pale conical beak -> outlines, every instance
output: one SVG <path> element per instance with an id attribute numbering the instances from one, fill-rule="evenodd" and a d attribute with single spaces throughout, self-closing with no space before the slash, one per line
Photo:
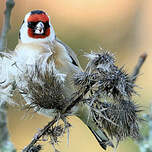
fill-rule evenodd
<path id="1" fill-rule="evenodd" d="M 37 34 L 43 34 L 44 33 L 44 29 L 45 27 L 43 23 L 44 22 L 38 22 L 35 28 L 35 29 L 34 33 Z"/>

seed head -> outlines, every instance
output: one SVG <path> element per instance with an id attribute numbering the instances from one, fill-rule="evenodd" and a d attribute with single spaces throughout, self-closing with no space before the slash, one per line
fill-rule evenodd
<path id="1" fill-rule="evenodd" d="M 63 90 L 64 84 L 62 80 L 63 79 L 59 79 L 59 73 L 57 76 L 56 72 L 54 72 L 53 68 L 51 71 L 47 71 L 44 73 L 41 72 L 41 69 L 39 69 L 39 65 L 38 64 L 31 70 L 27 70 L 27 71 L 21 79 L 22 82 L 19 88 L 19 89 L 21 93 L 25 98 L 29 104 L 29 108 L 35 108 L 38 110 L 43 109 L 41 108 L 48 109 L 54 109 L 57 111 L 62 111 L 65 107 L 66 106 L 68 101 L 67 102 L 65 95 L 64 97 L 64 92 Z"/>
<path id="2" fill-rule="evenodd" d="M 87 68 L 87 72 L 89 68 L 90 69 L 93 71 L 93 69 L 96 70 L 94 69 L 99 69 L 103 71 L 111 71 L 111 67 L 114 65 L 115 61 L 114 55 L 112 53 L 108 52 L 99 53 L 95 53 L 91 52 L 93 53 L 86 55 L 90 60 L 88 64 L 86 70 Z"/>
<path id="3" fill-rule="evenodd" d="M 112 138 L 116 138 L 118 142 L 119 141 L 122 140 L 128 137 L 135 138 L 135 139 L 139 138 L 140 135 L 139 130 L 139 123 L 142 119 L 139 118 L 138 113 L 142 110 L 140 110 L 138 105 L 135 104 L 131 101 L 126 101 L 124 100 L 119 103 L 111 103 L 105 102 L 95 101 L 92 106 L 94 107 L 92 110 L 93 119 L 98 126 L 99 124 L 99 127 L 105 129 L 111 137 Z"/>
<path id="4" fill-rule="evenodd" d="M 101 76 L 99 82 L 99 90 L 105 95 L 113 97 L 116 101 L 120 101 L 120 99 L 126 99 L 124 98 L 130 99 L 132 95 L 136 93 L 134 90 L 135 85 L 133 81 L 131 80 L 129 75 L 122 69 L 124 68 L 119 68 L 115 66 L 113 66 L 112 70 L 109 72 L 101 72 Z"/>

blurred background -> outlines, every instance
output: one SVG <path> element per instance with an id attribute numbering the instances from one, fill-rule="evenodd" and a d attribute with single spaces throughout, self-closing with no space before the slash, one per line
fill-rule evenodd
<path id="1" fill-rule="evenodd" d="M 149 104 L 152 100 L 152 27 L 151 11 L 152 9 L 152 1 L 150 0 L 142 1 L 144 0 L 129 0 L 131 1 L 123 0 L 44 0 L 15 0 L 15 6 L 12 12 L 11 23 L 11 29 L 8 35 L 8 39 L 7 44 L 9 49 L 13 50 L 16 45 L 18 40 L 19 29 L 26 13 L 34 9 L 41 9 L 47 12 L 51 18 L 51 21 L 58 37 L 72 48 L 78 56 L 83 67 L 85 67 L 87 61 L 85 57 L 83 56 L 85 52 L 96 51 L 101 47 L 111 51 L 114 53 L 117 59 L 117 65 L 121 66 L 125 65 L 126 70 L 131 73 L 133 68 L 136 64 L 141 53 L 146 52 L 148 53 L 148 57 L 141 70 L 141 74 L 137 80 L 137 84 L 140 88 L 135 89 L 140 95 L 134 97 L 136 102 L 143 105 L 145 111 L 148 111 Z M 9 127 L 12 140 L 19 152 L 26 145 L 27 145 L 32 138 L 35 132 L 46 124 L 49 120 L 48 118 L 31 113 L 27 114 L 23 111 L 10 107 L 8 114 Z M 87 128 L 75 117 L 70 117 L 69 119 L 72 124 L 72 128 L 70 130 L 70 141 L 68 146 L 67 144 L 67 140 L 66 136 L 60 140 L 58 147 L 62 152 L 101 152 L 102 150 Z M 132 140 L 128 139 L 119 144 L 117 152 L 139 152 L 138 148 Z M 0 0 L 0 32 L 3 22 L 3 14 L 5 7 L 5 0 Z M 46 142 L 43 149 L 49 149 L 50 144 Z M 110 147 L 107 151 L 114 151 Z M 47 152 L 51 150 L 43 150 Z"/>

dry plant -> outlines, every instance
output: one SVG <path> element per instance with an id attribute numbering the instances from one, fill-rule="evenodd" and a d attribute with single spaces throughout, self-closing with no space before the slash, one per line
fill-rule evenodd
<path id="1" fill-rule="evenodd" d="M 24 96 L 29 99 L 31 103 L 26 107 L 28 110 L 32 108 L 38 112 L 50 109 L 55 109 L 54 113 L 55 117 L 52 121 L 41 130 L 39 132 L 33 139 L 29 145 L 25 147 L 23 151 L 31 151 L 31 149 L 35 148 L 36 143 L 45 136 L 50 136 L 50 143 L 54 143 L 52 144 L 56 151 L 55 145 L 58 141 L 58 137 L 64 133 L 71 125 L 66 121 L 67 116 L 71 115 L 71 110 L 75 105 L 80 104 L 87 104 L 91 109 L 89 117 L 91 117 L 95 125 L 98 126 L 105 135 L 111 139 L 116 139 L 118 144 L 122 140 L 123 140 L 129 137 L 136 139 L 140 138 L 139 128 L 139 124 L 142 119 L 139 115 L 139 112 L 141 112 L 140 106 L 135 103 L 132 99 L 132 95 L 136 94 L 134 87 L 136 87 L 135 82 L 140 69 L 146 58 L 147 54 L 142 54 L 140 57 L 136 68 L 132 75 L 127 74 L 123 69 L 116 66 L 114 57 L 111 53 L 107 52 L 100 53 L 92 53 L 87 55 L 89 61 L 84 72 L 78 73 L 74 75 L 71 81 L 78 89 L 72 96 L 71 99 L 67 99 L 64 97 L 62 92 L 63 84 L 53 73 L 49 72 L 42 74 L 40 68 L 42 67 L 37 64 L 34 67 L 31 75 L 31 70 L 27 71 L 26 75 L 24 76 L 24 84 L 27 84 L 27 86 L 23 88 L 19 88 Z M 57 123 L 61 119 L 64 123 L 62 126 Z M 59 133 L 52 133 L 53 131 L 60 129 Z"/>

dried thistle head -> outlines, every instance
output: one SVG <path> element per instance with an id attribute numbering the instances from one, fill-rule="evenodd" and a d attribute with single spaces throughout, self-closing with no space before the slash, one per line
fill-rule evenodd
<path id="1" fill-rule="evenodd" d="M 83 87 L 84 90 L 87 86 L 91 86 L 90 89 L 94 91 L 93 95 L 97 94 L 96 95 L 98 96 L 105 97 L 107 96 L 110 97 L 115 101 L 119 101 L 119 102 L 123 99 L 131 99 L 132 95 L 136 93 L 134 89 L 135 85 L 136 86 L 130 77 L 130 75 L 125 72 L 123 68 L 118 68 L 117 66 L 113 65 L 111 65 L 109 69 L 111 69 L 106 71 L 99 67 L 96 71 L 92 71 L 92 70 L 79 73 L 75 74 L 73 77 L 74 81 L 73 79 L 75 85 L 80 87 L 80 91 L 81 91 Z"/>
<path id="2" fill-rule="evenodd" d="M 102 93 L 103 94 L 109 96 L 113 96 L 111 97 L 117 100 L 115 101 L 120 101 L 122 99 L 127 99 L 131 98 L 132 94 L 134 94 L 136 93 L 134 89 L 135 85 L 133 81 L 131 80 L 129 75 L 122 69 L 124 68 L 119 68 L 115 66 L 113 66 L 112 70 L 109 72 L 101 72 L 101 76 L 99 80 L 99 89 Z"/>
<path id="3" fill-rule="evenodd" d="M 102 69 L 104 71 L 110 71 L 112 66 L 114 65 L 115 61 L 114 55 L 112 53 L 105 51 L 107 52 L 100 53 L 96 53 L 92 52 L 92 53 L 85 55 L 90 59 L 86 69 L 87 72 L 90 68 L 92 71 L 93 71 L 97 69 Z"/>
<path id="4" fill-rule="evenodd" d="M 92 53 L 87 55 L 87 56 L 90 60 L 84 72 L 78 73 L 73 76 L 75 85 L 81 87 L 79 88 L 84 88 L 87 86 L 95 85 L 96 94 L 98 91 L 98 95 L 107 96 L 112 98 L 116 101 L 120 101 L 122 99 L 130 99 L 134 93 L 135 95 L 136 93 L 134 89 L 135 85 L 133 80 L 131 79 L 130 75 L 125 72 L 123 67 L 119 68 L 115 65 L 114 66 L 115 60 L 115 59 L 111 53 L 107 52 L 102 52 L 104 53 Z"/>
<path id="5" fill-rule="evenodd" d="M 128 137 L 135 138 L 135 139 L 139 138 L 140 135 L 139 130 L 139 123 L 142 119 L 138 116 L 138 113 L 142 110 L 140 110 L 138 105 L 135 104 L 131 101 L 126 101 L 124 100 L 119 103 L 111 103 L 98 101 L 96 100 L 93 104 L 92 113 L 93 119 L 96 124 L 101 128 L 106 130 L 111 137 L 112 138 L 116 138 L 118 142 L 119 141 L 122 140 Z"/>
<path id="6" fill-rule="evenodd" d="M 61 112 L 65 107 L 68 103 L 68 102 L 65 96 L 64 95 L 63 86 L 64 88 L 64 83 L 63 76 L 56 72 L 53 68 L 52 66 L 52 69 L 44 69 L 46 70 L 42 72 L 40 64 L 37 64 L 33 67 L 28 68 L 26 72 L 21 79 L 22 82 L 20 84 L 19 89 L 24 98 L 29 105 L 29 108 L 36 108 L 36 110 L 47 109 L 54 109 L 59 112 Z M 58 77 L 62 77 L 63 78 L 60 78 Z"/>
<path id="7" fill-rule="evenodd" d="M 94 74 L 96 73 L 90 74 L 87 72 L 81 72 L 79 73 L 78 73 L 74 75 L 73 76 L 74 85 L 83 87 L 84 89 L 88 84 L 89 86 L 92 82 L 96 82 L 98 75 Z"/>

